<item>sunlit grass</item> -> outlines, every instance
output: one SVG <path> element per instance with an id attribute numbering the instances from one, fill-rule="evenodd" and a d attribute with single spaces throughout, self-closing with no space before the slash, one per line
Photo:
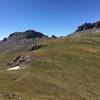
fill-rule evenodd
<path id="1" fill-rule="evenodd" d="M 43 47 L 35 51 L 24 52 L 18 53 L 20 52 L 16 52 L 9 54 L 0 54 L 0 70 L 6 69 L 7 67 L 6 65 L 19 55 L 28 55 L 34 58 L 32 62 L 27 65 L 30 66 L 25 69 L 17 71 L 13 71 L 7 72 L 9 71 L 1 72 L 0 75 L 0 92 L 5 91 L 9 93 L 16 93 L 17 96 L 21 97 L 21 100 L 100 100 L 100 48 L 99 44 L 94 45 L 94 41 L 99 41 L 100 39 L 100 38 L 97 33 L 97 35 L 91 35 L 79 37 L 77 40 L 73 38 L 58 38 L 60 39 L 46 41 L 46 46 Z M 15 81 L 18 79 L 27 73 L 28 70 L 29 72 L 22 80 L 18 81 Z M 7 100 L 7 97 L 0 99 L 3 100 Z M 16 78 L 16 80 L 11 79 Z M 12 100 L 17 100 L 16 98 Z"/>

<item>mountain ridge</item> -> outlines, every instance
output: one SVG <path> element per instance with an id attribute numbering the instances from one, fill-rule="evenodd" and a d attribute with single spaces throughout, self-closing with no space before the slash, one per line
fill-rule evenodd
<path id="1" fill-rule="evenodd" d="M 98 22 L 90 23 L 85 23 L 77 27 L 77 30 L 76 28 L 75 32 L 72 33 L 67 36 L 76 36 L 88 34 L 95 33 L 100 33 L 100 21 L 96 21 Z"/>
<path id="2" fill-rule="evenodd" d="M 15 39 L 16 40 L 16 39 L 33 39 L 33 38 L 49 37 L 40 32 L 37 32 L 33 30 L 26 30 L 25 32 L 15 32 L 10 34 L 10 35 L 8 36 L 8 38 L 6 38 L 6 39 Z M 5 38 L 4 39 L 5 39 Z"/>
<path id="3" fill-rule="evenodd" d="M 16 32 L 12 33 L 7 37 L 9 38 L 4 38 L 0 43 L 0 51 L 4 52 L 8 52 L 16 50 L 24 51 L 25 50 L 31 50 L 31 48 L 33 45 L 34 44 L 39 44 L 45 39 L 49 39 L 49 37 L 48 36 L 43 34 L 44 33 L 33 31 L 35 30 L 27 30 L 24 32 Z"/>

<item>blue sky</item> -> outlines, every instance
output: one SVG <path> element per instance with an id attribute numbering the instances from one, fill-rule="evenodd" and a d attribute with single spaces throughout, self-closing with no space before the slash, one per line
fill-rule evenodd
<path id="1" fill-rule="evenodd" d="M 67 35 L 69 33 L 73 32 L 79 25 L 84 23 L 87 22 L 94 22 L 98 20 L 100 20 L 100 0 L 0 0 L 0 39 L 4 38 L 2 37 L 7 37 L 10 33 L 18 31 L 24 31 L 28 29 L 32 29 L 38 31 L 43 32 L 47 35 L 51 35 L 53 34 L 59 36 Z"/>

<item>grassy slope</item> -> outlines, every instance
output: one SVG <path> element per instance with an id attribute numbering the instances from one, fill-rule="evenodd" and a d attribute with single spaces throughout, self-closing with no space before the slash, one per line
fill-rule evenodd
<path id="1" fill-rule="evenodd" d="M 25 69 L 17 71 L 8 71 L 0 72 L 0 100 L 28 100 L 100 100 L 100 44 L 99 42 L 100 38 L 100 34 L 95 34 L 97 35 L 89 35 L 76 38 L 66 38 L 48 41 L 46 42 L 46 46 L 42 48 L 32 52 L 25 52 L 19 53 L 22 54 L 29 55 L 35 57 L 33 56 L 37 56 L 40 58 L 34 60 L 28 65 L 29 67 Z M 0 70 L 2 70 L 7 68 L 6 64 L 11 61 L 14 57 L 18 56 L 20 54 L 18 53 L 13 53 L 11 54 L 0 54 Z M 11 95 L 14 93 L 16 94 L 15 98 L 10 99 L 6 96 L 3 94 L 7 93 Z M 16 80 L 12 80 L 12 78 L 16 78 Z M 19 97 L 20 99 L 17 98 Z"/>

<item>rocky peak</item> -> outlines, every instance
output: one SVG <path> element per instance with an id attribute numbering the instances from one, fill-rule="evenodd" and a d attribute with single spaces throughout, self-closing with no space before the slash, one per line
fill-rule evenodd
<path id="1" fill-rule="evenodd" d="M 79 32 L 91 29 L 100 29 L 100 21 L 98 21 L 94 23 L 86 23 L 78 27 L 78 29 L 74 32 Z"/>
<path id="2" fill-rule="evenodd" d="M 40 32 L 37 32 L 33 30 L 27 30 L 24 32 L 15 32 L 11 34 L 10 34 L 8 38 L 4 38 L 0 43 L 0 51 L 3 52 L 11 52 L 15 50 L 18 51 L 25 51 L 38 49 L 42 46 L 40 45 L 35 45 L 41 43 L 42 43 L 42 40 L 43 42 L 46 38 L 48 41 L 49 37 Z"/>
<path id="3" fill-rule="evenodd" d="M 43 33 L 37 32 L 33 30 L 28 30 L 24 32 L 16 32 L 9 35 L 8 39 L 15 39 L 13 40 L 20 39 L 30 39 L 37 38 L 46 37 Z"/>

